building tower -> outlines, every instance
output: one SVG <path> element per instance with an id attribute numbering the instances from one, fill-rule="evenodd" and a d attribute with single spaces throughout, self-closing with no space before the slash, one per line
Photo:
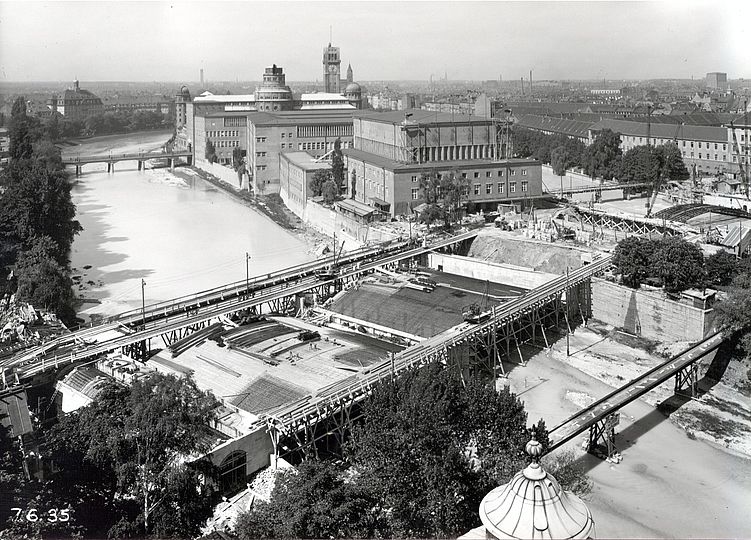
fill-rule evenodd
<path id="1" fill-rule="evenodd" d="M 291 110 L 293 105 L 293 96 L 290 87 L 286 85 L 286 78 L 281 67 L 277 67 L 275 63 L 272 67 L 265 68 L 262 85 L 255 90 L 256 109 L 259 111 L 278 111 Z"/>
<path id="2" fill-rule="evenodd" d="M 187 105 L 191 100 L 191 96 L 187 86 L 183 85 L 180 90 L 175 96 L 175 123 L 178 130 L 186 124 L 187 118 Z"/>
<path id="3" fill-rule="evenodd" d="M 340 64 L 340 49 L 337 47 L 333 47 L 330 42 L 323 50 L 324 91 L 327 93 L 332 93 L 341 94 Z"/>
<path id="4" fill-rule="evenodd" d="M 354 106 L 357 110 L 362 108 L 362 93 L 360 85 L 354 82 L 351 82 L 346 86 L 344 94 L 350 104 Z"/>
<path id="5" fill-rule="evenodd" d="M 346 79 L 347 84 L 350 84 L 354 82 L 353 75 L 353 71 L 351 65 L 352 64 L 348 64 Z"/>
<path id="6" fill-rule="evenodd" d="M 519 472 L 506 484 L 493 489 L 485 496 L 480 504 L 479 514 L 483 525 L 459 537 L 459 540 L 495 540 L 545 538 L 553 540 L 593 538 L 594 532 L 594 521 L 586 504 L 574 494 L 563 490 L 557 480 L 543 469 L 539 462 L 543 452 L 542 444 L 533 438 L 527 444 L 525 449 L 532 461 L 526 468 Z"/>

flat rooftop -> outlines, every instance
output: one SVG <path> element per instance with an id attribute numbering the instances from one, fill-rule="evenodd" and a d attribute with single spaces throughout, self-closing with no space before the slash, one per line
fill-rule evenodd
<path id="1" fill-rule="evenodd" d="M 334 312 L 426 338 L 431 337 L 463 322 L 462 308 L 474 303 L 486 306 L 485 294 L 486 282 L 488 291 L 487 307 L 500 305 L 512 297 L 522 295 L 524 289 L 431 270 L 425 270 L 438 285 L 433 292 L 429 293 L 406 287 L 400 284 L 391 284 L 377 280 L 362 283 L 358 289 L 352 289 L 346 292 L 327 309 Z"/>
<path id="2" fill-rule="evenodd" d="M 400 351 L 403 347 L 369 337 L 317 326 L 294 319 L 280 317 L 260 321 L 227 330 L 188 349 L 173 357 L 170 350 L 165 349 L 149 360 L 148 364 L 157 370 L 179 376 L 191 374 L 200 389 L 211 392 L 224 402 L 256 417 L 265 412 L 298 400 L 347 377 L 387 356 L 390 351 Z M 313 341 L 302 341 L 299 336 L 303 330 L 319 331 L 321 338 Z"/>

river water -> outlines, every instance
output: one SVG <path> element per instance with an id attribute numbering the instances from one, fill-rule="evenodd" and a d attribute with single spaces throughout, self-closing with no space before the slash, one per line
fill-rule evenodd
<path id="1" fill-rule="evenodd" d="M 77 218 L 84 229 L 73 242 L 71 257 L 76 294 L 85 300 L 79 311 L 79 317 L 87 320 L 96 315 L 109 316 L 141 305 L 141 279 L 145 281 L 144 293 L 146 304 L 161 301 L 246 278 L 246 252 L 250 254 L 250 276 L 257 275 L 304 262 L 312 258 L 305 242 L 262 215 L 206 182 L 193 173 L 185 180 L 163 168 L 138 171 L 136 162 L 116 163 L 116 173 L 107 173 L 105 164 L 85 165 L 72 190 L 72 197 L 77 209 Z M 169 138 L 170 133 L 148 133 L 104 137 L 88 140 L 79 145 L 62 149 L 64 155 L 121 153 L 156 150 Z"/>

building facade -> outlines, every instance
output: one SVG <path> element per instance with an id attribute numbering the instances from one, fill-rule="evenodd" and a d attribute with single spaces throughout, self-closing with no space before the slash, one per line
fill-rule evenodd
<path id="1" fill-rule="evenodd" d="M 341 89 L 341 66 L 340 51 L 339 47 L 333 47 L 330 42 L 323 50 L 323 70 L 324 92 L 329 93 L 340 93 Z"/>
<path id="2" fill-rule="evenodd" d="M 725 90 L 728 88 L 727 74 L 722 72 L 711 72 L 706 74 L 706 84 L 709 89 Z"/>
<path id="3" fill-rule="evenodd" d="M 101 99 L 90 91 L 80 88 L 79 81 L 75 79 L 73 88 L 66 89 L 62 96 L 54 95 L 48 101 L 48 108 L 53 112 L 57 112 L 69 120 L 76 121 L 84 121 L 87 117 L 101 113 L 105 110 Z"/>
<path id="4" fill-rule="evenodd" d="M 308 199 L 311 195 L 310 185 L 316 172 L 320 170 L 331 170 L 331 163 L 317 160 L 307 152 L 294 151 L 279 153 L 280 195 L 286 206 L 301 215 Z"/>
<path id="5" fill-rule="evenodd" d="M 452 120 L 451 115 L 424 111 L 415 109 L 401 113 L 361 113 L 354 117 L 353 149 L 345 151 L 349 196 L 356 201 L 376 207 L 392 216 L 409 214 L 413 208 L 424 202 L 419 183 L 423 174 L 454 174 L 464 182 L 466 199 L 482 210 L 495 210 L 499 204 L 515 201 L 524 204 L 525 199 L 542 195 L 541 165 L 537 160 L 519 159 L 495 159 L 499 152 L 496 142 L 496 126 L 492 121 L 473 117 Z"/>

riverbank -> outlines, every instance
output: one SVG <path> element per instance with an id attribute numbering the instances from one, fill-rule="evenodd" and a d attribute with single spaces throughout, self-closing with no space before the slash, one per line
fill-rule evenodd
<path id="1" fill-rule="evenodd" d="M 301 219 L 285 206 L 279 194 L 263 195 L 257 196 L 250 192 L 238 188 L 195 166 L 174 168 L 173 174 L 185 180 L 192 176 L 196 176 L 211 184 L 217 188 L 234 197 L 239 201 L 268 218 L 277 225 L 300 237 L 309 247 L 309 253 L 318 253 L 323 245 L 327 245 L 333 242 L 331 238 L 304 224 Z"/>

